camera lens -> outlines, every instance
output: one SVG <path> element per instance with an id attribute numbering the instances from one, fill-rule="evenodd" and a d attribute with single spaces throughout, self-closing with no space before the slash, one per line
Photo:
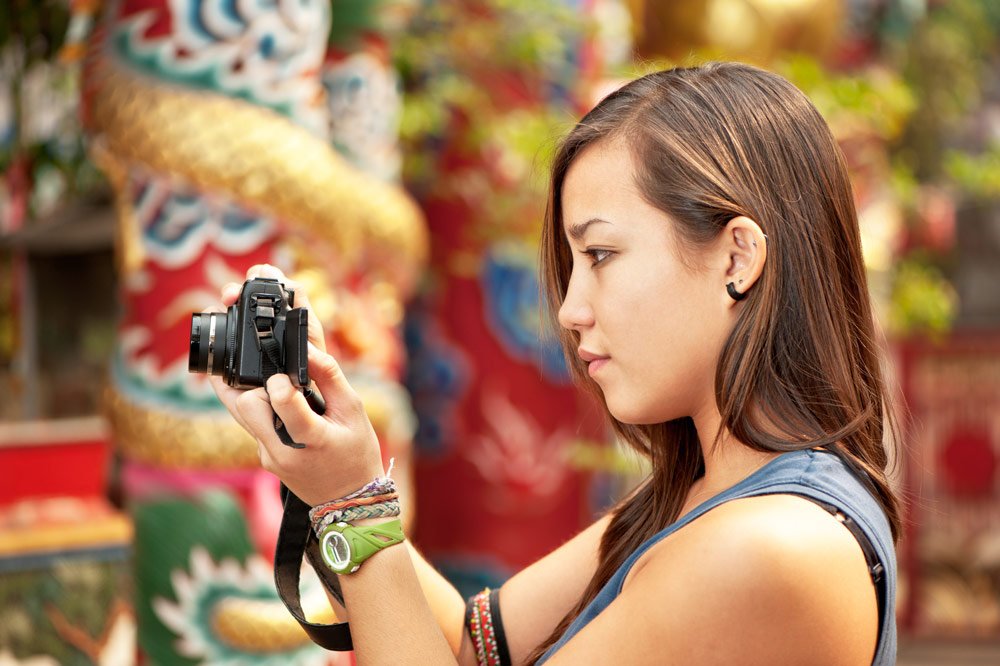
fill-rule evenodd
<path id="1" fill-rule="evenodd" d="M 224 374 L 227 343 L 228 317 L 226 313 L 192 313 L 188 371 L 219 375 Z"/>

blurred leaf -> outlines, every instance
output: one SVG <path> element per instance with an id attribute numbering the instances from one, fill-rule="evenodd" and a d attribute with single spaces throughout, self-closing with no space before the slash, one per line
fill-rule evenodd
<path id="1" fill-rule="evenodd" d="M 946 174 L 959 186 L 966 191 L 978 197 L 988 198 L 1000 196 L 1000 144 L 995 144 L 979 155 L 974 155 L 959 151 L 949 151 L 945 153 L 944 168 Z"/>
<path id="2" fill-rule="evenodd" d="M 898 336 L 923 335 L 938 339 L 948 332 L 956 315 L 958 302 L 955 291 L 939 270 L 920 257 L 910 257 L 898 263 L 894 281 L 892 299 L 888 325 L 890 332 Z"/>

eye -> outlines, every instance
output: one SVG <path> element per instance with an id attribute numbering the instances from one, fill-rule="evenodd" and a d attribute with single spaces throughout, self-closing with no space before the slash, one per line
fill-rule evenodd
<path id="1" fill-rule="evenodd" d="M 601 264 L 614 254 L 612 251 L 598 248 L 588 248 L 580 252 L 590 258 L 591 264 L 593 266 L 597 266 Z"/>

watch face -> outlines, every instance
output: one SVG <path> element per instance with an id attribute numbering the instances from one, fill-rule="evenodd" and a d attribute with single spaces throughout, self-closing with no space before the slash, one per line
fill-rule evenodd
<path id="1" fill-rule="evenodd" d="M 350 561 L 351 553 L 349 544 L 347 540 L 341 533 L 331 530 L 326 533 L 323 540 L 321 550 L 323 557 L 331 568 L 337 571 L 345 569 L 350 565 Z"/>

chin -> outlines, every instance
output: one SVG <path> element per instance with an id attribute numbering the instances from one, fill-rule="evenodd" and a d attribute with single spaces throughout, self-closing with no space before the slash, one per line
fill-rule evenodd
<path id="1" fill-rule="evenodd" d="M 619 422 L 629 425 L 653 425 L 679 418 L 681 415 L 665 413 L 662 407 L 658 409 L 638 404 L 634 401 L 625 401 L 621 404 L 609 400 L 606 403 L 610 414 Z"/>

